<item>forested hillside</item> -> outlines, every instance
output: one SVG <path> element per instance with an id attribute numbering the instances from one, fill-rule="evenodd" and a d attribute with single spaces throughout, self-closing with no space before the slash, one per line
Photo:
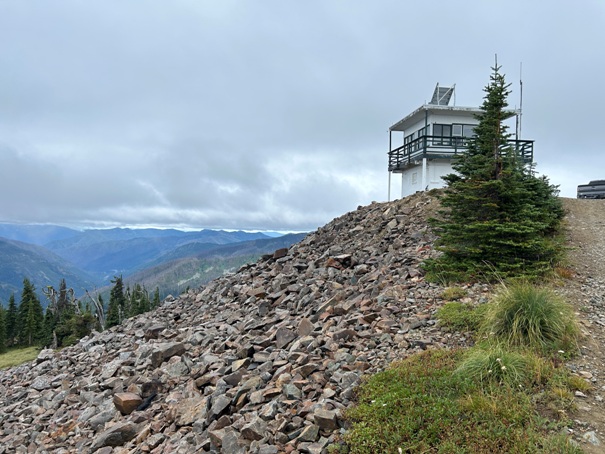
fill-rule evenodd
<path id="1" fill-rule="evenodd" d="M 204 283 L 226 271 L 231 271 L 279 247 L 287 247 L 304 236 L 283 236 L 275 238 L 259 233 L 202 230 L 197 232 L 153 229 L 118 229 L 77 231 L 54 226 L 25 226 L 0 224 L 0 231 L 14 238 L 30 239 L 45 246 L 0 238 L 0 303 L 6 305 L 11 294 L 19 294 L 24 278 L 28 278 L 35 287 L 44 307 L 46 303 L 42 290 L 49 285 L 56 285 L 64 277 L 78 296 L 110 285 L 115 276 L 128 277 L 136 273 L 141 273 L 141 278 L 151 289 L 160 286 L 163 295 Z M 136 282 L 135 277 L 128 282 Z M 186 283 L 183 276 L 188 276 Z"/>
<path id="2" fill-rule="evenodd" d="M 41 290 L 48 285 L 57 285 L 61 279 L 66 279 L 73 287 L 81 292 L 85 288 L 92 289 L 97 285 L 97 281 L 87 273 L 45 248 L 31 244 L 0 238 L 0 303 L 6 305 L 10 296 L 14 293 L 18 295 L 21 291 L 24 278 L 28 278 L 40 292 L 37 294 L 42 297 Z"/>

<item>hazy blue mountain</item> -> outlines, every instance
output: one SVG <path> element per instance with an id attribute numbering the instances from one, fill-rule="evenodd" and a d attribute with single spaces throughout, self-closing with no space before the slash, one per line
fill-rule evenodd
<path id="1" fill-rule="evenodd" d="M 80 231 L 64 227 L 53 225 L 32 225 L 22 224 L 0 223 L 0 237 L 4 238 L 42 246 L 50 242 L 62 240 L 78 235 Z"/>
<path id="2" fill-rule="evenodd" d="M 42 303 L 46 304 L 42 291 L 46 286 L 51 285 L 58 289 L 61 279 L 65 277 L 68 287 L 73 287 L 77 294 L 83 293 L 84 289 L 91 289 L 95 287 L 95 282 L 93 278 L 70 263 L 43 247 L 12 240 L 0 238 L 0 301 L 6 305 L 11 294 L 14 293 L 18 303 L 23 287 L 23 281 L 26 276 L 35 286 Z"/>

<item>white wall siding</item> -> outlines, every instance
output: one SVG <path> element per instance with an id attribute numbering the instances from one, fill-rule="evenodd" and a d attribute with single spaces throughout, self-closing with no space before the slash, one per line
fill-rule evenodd
<path id="1" fill-rule="evenodd" d="M 404 197 L 411 195 L 418 191 L 421 191 L 425 188 L 422 188 L 422 165 L 417 165 L 411 167 L 407 169 L 401 174 L 402 192 L 401 196 Z"/>
<path id="2" fill-rule="evenodd" d="M 447 160 L 429 160 L 427 163 L 427 171 L 426 182 L 423 188 L 422 173 L 422 163 L 412 166 L 405 170 L 401 174 L 401 196 L 405 197 L 420 191 L 424 191 L 428 185 L 428 190 L 445 187 L 445 183 L 441 177 L 448 174 L 453 173 L 451 161 Z"/>
<path id="3" fill-rule="evenodd" d="M 451 165 L 451 161 L 447 160 L 433 160 L 428 162 L 428 189 L 443 188 L 446 184 L 441 177 L 454 172 Z"/>
<path id="4" fill-rule="evenodd" d="M 437 114 L 433 114 L 429 115 L 429 124 L 437 123 L 440 124 L 470 124 L 475 125 L 479 123 L 473 114 L 466 112 L 459 112 L 456 116 L 450 115 Z"/>

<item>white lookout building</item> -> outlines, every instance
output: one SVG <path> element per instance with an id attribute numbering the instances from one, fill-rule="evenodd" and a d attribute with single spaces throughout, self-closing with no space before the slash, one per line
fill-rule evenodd
<path id="1" fill-rule="evenodd" d="M 457 154 L 465 152 L 469 139 L 474 136 L 474 127 L 479 123 L 475 116 L 483 111 L 477 107 L 460 107 L 449 104 L 453 97 L 455 105 L 455 85 L 451 87 L 440 87 L 438 83 L 430 102 L 421 106 L 389 128 L 389 151 L 388 155 L 389 187 L 389 200 L 391 200 L 391 182 L 392 174 L 401 174 L 401 198 L 419 191 L 443 187 L 445 183 L 441 177 L 453 172 L 452 161 Z M 509 140 L 509 144 L 515 147 L 521 159 L 527 164 L 533 163 L 533 140 L 519 140 L 521 110 L 514 110 L 516 125 L 515 139 Z"/>

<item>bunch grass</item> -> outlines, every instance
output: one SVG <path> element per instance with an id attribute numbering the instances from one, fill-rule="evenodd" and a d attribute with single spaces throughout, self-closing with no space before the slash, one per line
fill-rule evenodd
<path id="1" fill-rule="evenodd" d="M 573 308 L 565 300 L 550 289 L 545 287 L 537 287 L 527 282 L 519 281 L 512 284 L 502 286 L 500 290 L 488 305 L 481 331 L 484 336 L 497 342 L 513 347 L 528 348 L 548 355 L 559 351 L 572 352 L 576 351 L 579 329 Z"/>

